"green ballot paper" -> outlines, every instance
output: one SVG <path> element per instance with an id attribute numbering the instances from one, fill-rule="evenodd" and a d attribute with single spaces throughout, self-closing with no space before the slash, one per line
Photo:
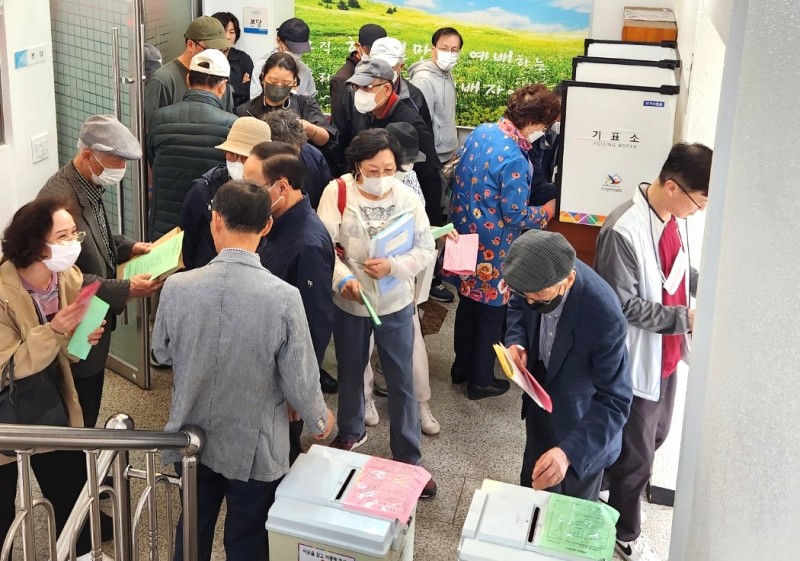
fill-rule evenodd
<path id="1" fill-rule="evenodd" d="M 455 229 L 454 224 L 450 223 L 449 224 L 436 228 L 431 229 L 431 233 L 434 239 L 437 239 L 441 237 L 446 235 Z"/>
<path id="2" fill-rule="evenodd" d="M 130 261 L 125 268 L 124 275 L 124 279 L 129 279 L 138 274 L 150 274 L 152 279 L 156 279 L 163 274 L 171 271 L 175 269 L 179 266 L 181 255 L 184 236 L 184 232 L 180 232 L 161 243 L 152 247 L 149 253 L 138 256 Z"/>
<path id="3" fill-rule="evenodd" d="M 109 308 L 109 304 L 94 295 L 90 301 L 87 311 L 83 319 L 74 332 L 67 347 L 67 352 L 80 359 L 86 359 L 91 349 L 91 346 L 88 341 L 88 336 L 95 330 L 100 327 L 108 312 Z"/>
<path id="4" fill-rule="evenodd" d="M 581 559 L 600 561 L 612 561 L 616 534 L 616 522 L 619 516 L 618 512 L 605 504 L 583 500 L 556 494 L 552 494 L 547 505 L 543 530 L 541 537 L 537 544 L 540 548 Z"/>
<path id="5" fill-rule="evenodd" d="M 363 291 L 360 291 L 360 295 L 363 302 L 368 311 L 369 314 L 375 326 L 378 327 L 382 325 L 382 323 L 375 311 L 370 302 L 367 298 Z"/>

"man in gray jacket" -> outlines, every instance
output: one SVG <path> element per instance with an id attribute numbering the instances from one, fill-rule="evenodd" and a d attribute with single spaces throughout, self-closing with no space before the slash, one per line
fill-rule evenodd
<path id="1" fill-rule="evenodd" d="M 109 353 L 111 334 L 115 326 L 115 316 L 123 312 L 130 298 L 151 296 L 161 287 L 161 283 L 150 280 L 150 275 L 137 275 L 129 280 L 116 280 L 116 267 L 133 256 L 149 252 L 149 244 L 138 242 L 121 235 L 113 234 L 107 219 L 103 198 L 104 189 L 120 182 L 125 174 L 127 161 L 140 159 L 142 154 L 138 141 L 124 125 L 111 115 L 97 115 L 88 118 L 83 124 L 79 133 L 78 152 L 75 157 L 48 180 L 39 193 L 38 197 L 56 196 L 67 200 L 76 213 L 75 219 L 78 230 L 86 232 L 79 257 L 76 263 L 83 273 L 85 284 L 100 280 L 101 286 L 97 295 L 110 305 L 106 329 L 98 345 L 92 348 L 86 360 L 73 363 L 71 368 L 83 413 L 85 427 L 94 428 L 98 417 L 104 382 L 105 365 Z"/>
<path id="2" fill-rule="evenodd" d="M 432 37 L 432 59 L 413 64 L 409 69 L 410 82 L 422 91 L 432 118 L 432 126 L 436 150 L 442 164 L 447 161 L 455 154 L 458 147 L 458 141 L 456 125 L 456 95 L 455 82 L 451 72 L 458 60 L 463 44 L 463 39 L 456 29 L 445 27 L 437 30 Z"/>
<path id="3" fill-rule="evenodd" d="M 265 523 L 278 485 L 289 468 L 289 405 L 319 439 L 327 437 L 333 427 L 333 417 L 324 400 L 319 386 L 317 362 L 299 290 L 266 271 L 255 251 L 262 237 L 269 233 L 271 200 L 267 191 L 256 184 L 232 180 L 221 187 L 213 199 L 211 230 L 219 255 L 204 267 L 169 277 L 163 288 L 153 336 L 153 354 L 160 363 L 173 366 L 173 389 L 169 420 L 164 430 L 171 431 L 192 423 L 205 431 L 207 438 L 198 470 L 199 561 L 210 561 L 214 531 L 223 497 L 227 505 L 224 544 L 228 561 L 266 561 L 269 557 Z M 181 469 L 179 453 L 164 453 L 164 462 L 175 462 L 177 471 Z M 182 544 L 177 542 L 174 561 L 183 561 Z M 183 522 L 182 515 L 177 530 L 180 536 Z"/>

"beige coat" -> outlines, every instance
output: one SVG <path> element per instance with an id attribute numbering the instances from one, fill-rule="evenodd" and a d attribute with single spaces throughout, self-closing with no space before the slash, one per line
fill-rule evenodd
<path id="1" fill-rule="evenodd" d="M 44 370 L 57 356 L 59 369 L 59 388 L 69 416 L 70 426 L 83 427 L 82 413 L 73 381 L 70 366 L 71 359 L 66 350 L 70 337 L 58 334 L 48 324 L 40 325 L 33 299 L 22 286 L 17 270 L 9 260 L 0 265 L 0 368 L 4 368 L 12 356 L 14 357 L 14 375 L 17 380 Z M 62 309 L 75 300 L 82 285 L 82 274 L 76 266 L 58 275 L 59 308 Z M 0 465 L 13 462 L 15 458 L 0 458 Z"/>

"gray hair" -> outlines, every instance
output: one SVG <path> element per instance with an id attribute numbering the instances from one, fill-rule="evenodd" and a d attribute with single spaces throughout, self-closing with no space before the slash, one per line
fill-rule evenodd
<path id="1" fill-rule="evenodd" d="M 265 114 L 260 118 L 270 126 L 273 141 L 285 142 L 299 149 L 303 144 L 307 142 L 307 136 L 297 114 L 289 110 L 283 109 L 279 109 Z"/>

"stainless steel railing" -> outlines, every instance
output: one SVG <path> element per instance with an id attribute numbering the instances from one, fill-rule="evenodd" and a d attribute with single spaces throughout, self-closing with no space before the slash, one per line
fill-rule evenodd
<path id="1" fill-rule="evenodd" d="M 114 523 L 114 560 L 119 561 L 139 560 L 143 517 L 147 520 L 146 560 L 159 561 L 158 486 L 164 486 L 166 499 L 167 557 L 171 558 L 175 539 L 183 539 L 184 559 L 197 559 L 197 456 L 204 442 L 204 435 L 201 429 L 189 426 L 176 433 L 134 430 L 133 421 L 128 415 L 118 414 L 110 418 L 103 429 L 84 429 L 0 424 L 0 450 L 16 450 L 19 509 L 0 550 L 0 561 L 9 560 L 15 537 L 20 534 L 24 561 L 36 560 L 37 542 L 34 520 L 34 509 L 41 508 L 46 518 L 48 559 L 60 561 L 76 560 L 75 544 L 88 517 L 93 559 L 101 560 L 100 495 L 106 493 L 111 497 Z M 31 456 L 38 451 L 65 450 L 83 451 L 86 457 L 87 481 L 61 533 L 57 537 L 53 507 L 46 498 L 34 500 L 31 466 Z M 156 455 L 163 450 L 180 450 L 183 456 L 181 477 L 164 475 L 157 471 Z M 173 537 L 173 493 L 176 488 L 182 490 L 183 536 Z M 132 515 L 130 482 L 133 478 L 142 480 L 145 484 Z M 130 464 L 130 451 L 143 451 L 145 455 L 145 469 L 134 469 Z M 110 471 L 113 476 L 113 486 L 101 484 Z"/>

